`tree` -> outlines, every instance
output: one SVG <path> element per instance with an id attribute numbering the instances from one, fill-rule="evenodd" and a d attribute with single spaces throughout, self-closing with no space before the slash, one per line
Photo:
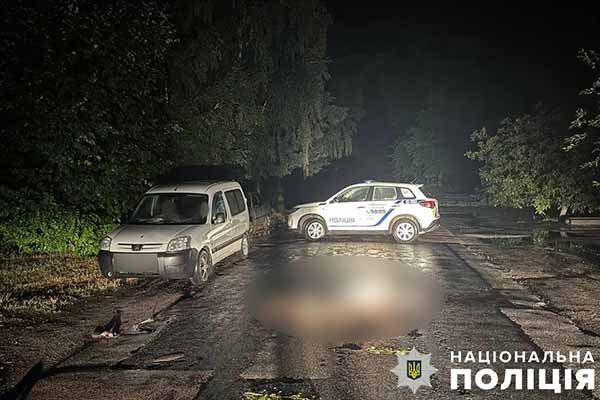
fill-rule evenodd
<path id="1" fill-rule="evenodd" d="M 5 52 L 0 62 L 0 109 L 3 158 L 0 162 L 2 173 L 3 198 L 12 198 L 17 209 L 22 206 L 21 197 L 51 197 L 50 202 L 57 202 L 68 209 L 114 217 L 147 187 L 146 181 L 169 165 L 172 134 L 166 111 L 166 58 L 173 39 L 173 28 L 164 9 L 153 1 L 131 4 L 114 0 L 102 1 L 79 0 L 64 2 L 12 2 L 1 11 L 9 25 L 2 31 L 0 42 Z"/>
<path id="2" fill-rule="evenodd" d="M 484 192 L 488 195 L 494 205 L 520 208 L 533 207 L 538 214 L 545 214 L 550 208 L 560 208 L 563 215 L 568 208 L 575 211 L 587 211 L 598 207 L 597 199 L 586 183 L 587 177 L 579 167 L 581 160 L 577 153 L 565 153 L 562 148 L 568 127 L 565 119 L 549 110 L 538 105 L 533 113 L 504 119 L 495 133 L 490 134 L 485 127 L 475 131 L 471 137 L 476 146 L 475 150 L 465 153 L 468 158 L 482 163 L 479 170 Z"/>
<path id="3" fill-rule="evenodd" d="M 418 181 L 422 183 L 440 187 L 447 179 L 447 174 L 451 169 L 445 143 L 447 139 L 436 130 L 433 123 L 433 116 L 431 110 L 427 109 L 418 113 L 415 123 L 401 138 L 396 141 L 392 147 L 391 160 L 393 173 L 397 179 L 410 182 Z"/>
<path id="4" fill-rule="evenodd" d="M 224 2 L 219 0 L 199 1 L 179 1 L 175 15 L 180 41 L 173 56 L 171 90 L 172 96 L 171 109 L 179 131 L 178 159 L 179 163 L 210 164 L 234 163 L 243 167 L 255 178 L 288 175 L 293 169 L 301 168 L 306 176 L 316 173 L 325 163 L 351 152 L 350 140 L 357 127 L 344 107 L 334 104 L 334 98 L 324 89 L 328 76 L 326 51 L 327 29 L 331 19 L 318 0 L 299 2 L 266 2 L 251 0 Z"/>
<path id="5" fill-rule="evenodd" d="M 600 186 L 598 178 L 598 169 L 600 166 L 600 75 L 598 75 L 591 87 L 581 91 L 580 94 L 586 96 L 590 96 L 591 103 L 588 110 L 581 108 L 576 111 L 575 119 L 571 122 L 571 128 L 578 132 L 571 136 L 567 140 L 567 145 L 565 149 L 568 151 L 587 151 L 587 156 L 582 165 L 582 168 L 593 169 L 594 178 L 592 183 L 596 186 Z M 600 53 L 593 50 L 582 50 L 580 53 L 580 59 L 588 65 L 593 71 L 600 71 Z"/>

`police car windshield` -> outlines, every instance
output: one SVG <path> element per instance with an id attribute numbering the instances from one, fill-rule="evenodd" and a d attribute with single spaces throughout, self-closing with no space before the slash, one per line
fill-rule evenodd
<path id="1" fill-rule="evenodd" d="M 155 194 L 145 195 L 139 203 L 127 224 L 151 224 L 156 225 L 179 224 L 206 224 L 208 213 L 208 196 L 204 194 L 174 193 L 166 193 L 162 194 Z"/>

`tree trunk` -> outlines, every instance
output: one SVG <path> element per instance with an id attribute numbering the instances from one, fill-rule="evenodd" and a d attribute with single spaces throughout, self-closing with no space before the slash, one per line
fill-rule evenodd
<path id="1" fill-rule="evenodd" d="M 560 210 L 558 221 L 562 223 L 563 222 L 565 221 L 567 214 L 568 210 L 568 206 L 562 206 L 561 205 Z"/>
<path id="2" fill-rule="evenodd" d="M 559 216 L 561 217 L 565 217 L 568 211 L 568 206 L 561 206 L 560 211 L 560 212 Z"/>
<path id="3" fill-rule="evenodd" d="M 285 201 L 283 191 L 282 178 L 278 176 L 277 183 L 276 208 L 277 212 L 283 212 L 285 209 Z"/>

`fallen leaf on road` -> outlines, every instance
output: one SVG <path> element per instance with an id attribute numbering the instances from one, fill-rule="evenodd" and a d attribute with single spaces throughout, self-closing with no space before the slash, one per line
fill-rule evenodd
<path id="1" fill-rule="evenodd" d="M 396 349 L 389 347 L 381 347 L 371 346 L 365 349 L 364 350 L 364 351 L 372 354 L 385 355 L 391 355 L 395 354 L 400 355 L 406 354 L 410 351 L 406 349 Z"/>
<path id="2" fill-rule="evenodd" d="M 304 397 L 300 394 L 286 395 L 282 395 L 281 393 L 255 392 L 248 392 L 243 392 L 243 398 L 246 400 L 310 400 L 310 398 Z"/>
<path id="3" fill-rule="evenodd" d="M 184 354 L 182 353 L 172 353 L 174 354 L 169 354 L 161 356 L 153 360 L 152 359 L 152 363 L 159 363 L 176 361 L 184 358 Z"/>

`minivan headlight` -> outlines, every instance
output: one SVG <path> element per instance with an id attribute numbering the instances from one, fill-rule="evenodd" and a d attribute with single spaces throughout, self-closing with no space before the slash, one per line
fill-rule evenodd
<path id="1" fill-rule="evenodd" d="M 167 252 L 173 252 L 185 250 L 190 248 L 191 241 L 191 237 L 187 236 L 183 236 L 171 240 L 168 244 L 167 248 Z"/>
<path id="2" fill-rule="evenodd" d="M 110 248 L 111 242 L 111 238 L 109 237 L 104 237 L 100 242 L 99 249 L 103 251 L 108 251 Z"/>

